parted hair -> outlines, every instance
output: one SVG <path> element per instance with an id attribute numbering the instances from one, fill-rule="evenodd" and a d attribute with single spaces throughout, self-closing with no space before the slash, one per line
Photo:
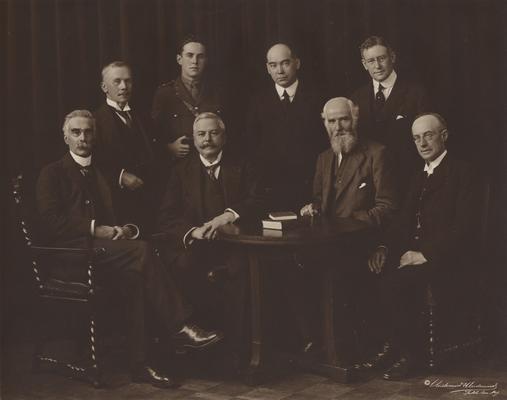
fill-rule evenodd
<path id="1" fill-rule="evenodd" d="M 127 63 L 126 62 L 117 60 L 109 63 L 103 67 L 101 71 L 101 75 L 102 81 L 103 81 L 106 74 L 109 69 L 113 68 L 117 68 L 124 67 L 128 68 L 131 73 L 132 73 L 132 71 L 130 65 Z"/>
<path id="2" fill-rule="evenodd" d="M 64 121 L 62 129 L 64 133 L 65 133 L 69 123 L 73 118 L 79 117 L 86 118 L 92 121 L 93 130 L 95 131 L 95 119 L 92 113 L 88 110 L 74 110 L 66 115 L 64 119 Z"/>
<path id="3" fill-rule="evenodd" d="M 225 132 L 225 125 L 221 117 L 218 115 L 214 113 L 210 112 L 205 112 L 198 114 L 194 121 L 193 126 L 193 130 L 195 133 L 197 122 L 203 119 L 213 119 L 218 122 L 217 123 L 222 132 Z"/>
<path id="4" fill-rule="evenodd" d="M 370 36 L 362 42 L 363 43 L 359 46 L 361 57 L 363 56 L 363 52 L 372 47 L 377 45 L 386 47 L 390 55 L 392 55 L 395 53 L 393 49 L 386 39 L 380 36 Z"/>

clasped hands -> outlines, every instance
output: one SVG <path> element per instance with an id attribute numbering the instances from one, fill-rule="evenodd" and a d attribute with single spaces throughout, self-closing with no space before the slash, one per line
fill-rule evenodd
<path id="1" fill-rule="evenodd" d="M 387 247 L 378 247 L 372 254 L 369 259 L 368 264 L 369 270 L 374 273 L 379 274 L 382 270 L 385 264 L 387 256 Z M 409 250 L 404 253 L 401 257 L 399 263 L 398 269 L 413 265 L 419 265 L 423 264 L 427 262 L 427 260 L 421 252 Z"/>
<path id="2" fill-rule="evenodd" d="M 94 237 L 104 239 L 116 240 L 125 239 L 129 239 L 133 238 L 135 234 L 134 230 L 131 226 L 127 225 L 123 226 L 113 226 L 101 225 L 95 227 L 94 233 Z"/>
<path id="3" fill-rule="evenodd" d="M 235 222 L 235 215 L 231 212 L 227 211 L 205 223 L 203 225 L 192 230 L 191 235 L 192 239 L 201 240 L 205 239 L 208 240 L 212 240 L 216 238 L 218 228 L 229 223 Z"/>

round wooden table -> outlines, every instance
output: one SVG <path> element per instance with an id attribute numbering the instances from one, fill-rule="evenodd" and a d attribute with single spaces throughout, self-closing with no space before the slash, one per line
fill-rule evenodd
<path id="1" fill-rule="evenodd" d="M 251 314 L 251 354 L 249 367 L 247 371 L 247 379 L 252 383 L 257 382 L 261 364 L 263 340 L 262 336 L 261 299 L 261 289 L 259 254 L 265 248 L 281 248 L 297 250 L 302 247 L 338 244 L 344 245 L 367 237 L 372 231 L 365 222 L 348 218 L 299 217 L 298 224 L 283 231 L 263 229 L 260 220 L 256 223 L 238 224 L 229 224 L 220 228 L 218 234 L 218 240 L 244 247 L 248 255 L 250 280 Z M 325 361 L 317 365 L 312 365 L 313 369 L 326 375 L 338 381 L 345 382 L 349 380 L 349 370 L 340 366 L 335 346 L 334 315 L 333 270 L 328 269 L 324 278 L 323 303 L 324 310 L 323 331 L 325 354 Z"/>

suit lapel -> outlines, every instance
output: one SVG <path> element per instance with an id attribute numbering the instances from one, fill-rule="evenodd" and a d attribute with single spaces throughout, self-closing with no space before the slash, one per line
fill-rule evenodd
<path id="1" fill-rule="evenodd" d="M 241 178 L 240 169 L 229 157 L 228 158 L 224 150 L 224 156 L 221 163 L 220 173 L 222 177 L 225 204 L 227 205 L 232 203 L 237 196 L 237 192 L 241 185 Z"/>
<path id="2" fill-rule="evenodd" d="M 96 168 L 94 168 L 98 190 L 103 202 L 103 207 L 107 210 L 108 214 L 112 216 L 113 221 L 117 222 L 116 220 L 112 203 L 112 197 L 110 189 L 105 179 L 100 171 Z"/>
<path id="3" fill-rule="evenodd" d="M 89 195 L 90 195 L 89 189 L 84 176 L 80 171 L 78 165 L 74 160 L 70 154 L 71 153 L 67 153 L 64 157 L 63 162 L 64 167 L 72 182 L 74 182 L 84 191 Z"/>
<path id="4" fill-rule="evenodd" d="M 195 106 L 196 104 L 190 93 L 187 89 L 185 85 L 183 83 L 180 76 L 180 78 L 176 79 L 175 84 L 175 93 L 178 98 L 185 103 L 186 103 L 192 106 Z"/>
<path id="5" fill-rule="evenodd" d="M 328 149 L 323 156 L 323 164 L 322 169 L 323 177 L 322 186 L 323 184 L 322 203 L 322 210 L 327 210 L 329 200 L 329 196 L 331 191 L 331 185 L 333 185 L 332 179 L 333 173 L 333 165 L 334 153 L 332 149 Z"/>
<path id="6" fill-rule="evenodd" d="M 338 199 L 340 196 L 349 185 L 354 175 L 366 158 L 362 150 L 361 144 L 358 144 L 358 149 L 351 154 L 347 156 L 346 164 L 344 166 L 341 185 L 339 185 L 337 189 L 335 198 Z"/>
<path id="7" fill-rule="evenodd" d="M 448 174 L 449 167 L 448 160 L 449 155 L 446 155 L 438 167 L 434 171 L 432 175 L 429 179 L 429 181 L 427 185 L 426 190 L 428 194 L 437 190 L 446 183 Z"/>
<path id="8" fill-rule="evenodd" d="M 188 165 L 188 179 L 185 183 L 188 185 L 190 197 L 191 201 L 195 203 L 195 208 L 198 213 L 199 220 L 202 220 L 204 217 L 203 202 L 202 194 L 201 173 L 201 162 L 199 158 L 198 154 L 194 154 Z"/>
<path id="9" fill-rule="evenodd" d="M 406 86 L 402 80 L 398 76 L 390 94 L 386 101 L 386 102 L 383 108 L 382 113 L 384 116 L 388 116 L 393 115 L 396 113 L 400 114 L 403 109 L 403 105 L 399 103 L 401 103 L 405 97 Z"/>

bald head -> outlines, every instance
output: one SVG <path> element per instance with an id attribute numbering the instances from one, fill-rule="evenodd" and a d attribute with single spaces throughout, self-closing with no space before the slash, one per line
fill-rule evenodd
<path id="1" fill-rule="evenodd" d="M 356 128 L 358 116 L 358 107 L 349 99 L 341 97 L 331 99 L 325 104 L 322 112 L 322 116 L 330 141 L 332 148 L 335 153 L 349 153 L 356 145 L 358 138 Z"/>
<path id="2" fill-rule="evenodd" d="M 266 56 L 267 70 L 269 74 L 275 83 L 285 88 L 293 84 L 297 78 L 297 72 L 300 67 L 300 60 L 293 53 L 289 46 L 283 43 L 279 43 L 272 46 L 268 51 Z"/>
<path id="3" fill-rule="evenodd" d="M 439 114 L 429 113 L 420 116 L 416 118 L 412 125 L 412 136 L 420 156 L 424 159 L 427 164 L 439 157 L 446 149 L 445 143 L 448 137 L 448 132 L 445 120 Z"/>

